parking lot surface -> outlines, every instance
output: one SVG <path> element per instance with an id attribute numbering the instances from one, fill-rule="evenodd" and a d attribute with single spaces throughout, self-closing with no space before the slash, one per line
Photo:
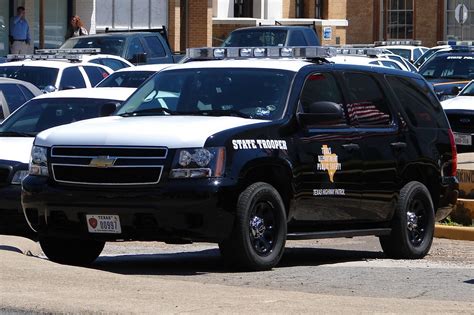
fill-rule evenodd
<path id="1" fill-rule="evenodd" d="M 312 313 L 316 311 L 326 312 L 455 313 L 471 313 L 474 308 L 474 242 L 435 239 L 431 252 L 425 259 L 414 261 L 385 259 L 375 236 L 349 239 L 288 242 L 285 254 L 280 264 L 271 271 L 250 273 L 231 270 L 222 263 L 217 247 L 211 244 L 169 245 L 158 243 L 109 243 L 96 263 L 89 268 L 66 266 L 52 263 L 45 259 L 34 243 L 7 237 L 0 237 L 1 290 L 0 295 L 0 311 L 22 313 L 26 312 L 151 313 L 161 312 L 174 313 L 246 313 L 250 312 L 279 313 L 295 312 Z M 22 255 L 18 252 L 29 251 L 32 256 Z"/>

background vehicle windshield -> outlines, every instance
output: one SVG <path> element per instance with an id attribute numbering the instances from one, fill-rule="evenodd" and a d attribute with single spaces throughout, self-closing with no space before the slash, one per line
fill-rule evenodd
<path id="1" fill-rule="evenodd" d="M 52 68 L 42 67 L 20 66 L 4 66 L 0 65 L 0 77 L 6 77 L 26 81 L 31 83 L 40 89 L 44 89 L 45 87 L 50 85 L 54 86 L 56 82 L 58 74 L 58 69 Z"/>
<path id="2" fill-rule="evenodd" d="M 411 60 L 411 54 L 410 50 L 406 49 L 404 49 L 390 48 L 389 51 L 395 54 L 407 59 L 407 60 Z"/>
<path id="3" fill-rule="evenodd" d="M 140 88 L 123 106 L 117 113 L 118 115 L 140 111 L 153 112 L 153 109 L 163 108 L 181 115 L 192 114 L 209 114 L 213 111 L 222 115 L 233 115 L 238 114 L 258 119 L 273 119 L 281 117 L 284 110 L 289 89 L 294 73 L 286 70 L 229 68 L 209 68 L 205 69 L 186 69 L 160 72 Z M 158 115 L 164 114 L 158 110 L 154 113 Z"/>
<path id="4" fill-rule="evenodd" d="M 465 96 L 474 96 L 474 81 L 471 81 L 463 90 L 460 94 L 460 95 Z"/>
<path id="5" fill-rule="evenodd" d="M 99 36 L 94 36 L 92 37 L 77 37 L 69 39 L 60 47 L 61 49 L 80 48 L 101 48 L 101 54 L 108 54 L 121 56 L 124 48 L 125 41 L 125 37 Z"/>
<path id="6" fill-rule="evenodd" d="M 283 46 L 286 41 L 287 32 L 284 30 L 260 30 L 250 31 L 246 30 L 246 31 L 239 32 L 237 31 L 232 33 L 226 40 L 223 44 L 224 47 L 246 47 L 250 46 L 254 47 L 269 46 Z"/>
<path id="7" fill-rule="evenodd" d="M 426 78 L 429 79 L 445 78 L 450 79 L 474 79 L 474 56 L 470 55 L 445 55 L 431 58 L 421 67 L 419 73 Z"/>
<path id="8" fill-rule="evenodd" d="M 44 130 L 61 125 L 70 123 L 81 120 L 99 117 L 102 105 L 112 100 L 83 98 L 55 98 L 53 99 L 38 99 L 29 101 L 6 119 L 0 126 L 0 133 L 5 132 L 16 132 L 21 133 L 36 134 Z"/>
<path id="9" fill-rule="evenodd" d="M 152 71 L 124 71 L 122 72 L 117 72 L 113 73 L 99 83 L 96 87 L 122 87 L 137 88 L 147 79 L 156 72 Z"/>

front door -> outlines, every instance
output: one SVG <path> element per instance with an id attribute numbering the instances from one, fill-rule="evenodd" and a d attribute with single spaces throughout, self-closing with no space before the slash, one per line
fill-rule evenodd
<path id="1" fill-rule="evenodd" d="M 318 223 L 323 225 L 327 222 L 336 223 L 352 221 L 359 216 L 362 188 L 361 184 L 362 176 L 362 159 L 359 142 L 355 131 L 347 123 L 346 116 L 342 119 L 323 123 L 325 124 L 310 126 L 299 123 L 299 130 L 295 140 L 298 151 L 298 165 L 295 165 L 295 177 L 296 207 L 291 213 L 290 220 L 297 226 L 312 225 Z M 344 106 L 343 96 L 335 76 L 331 73 L 317 72 L 310 74 L 306 79 L 299 102 L 299 112 L 308 112 L 311 104 L 318 102 L 330 102 Z"/>

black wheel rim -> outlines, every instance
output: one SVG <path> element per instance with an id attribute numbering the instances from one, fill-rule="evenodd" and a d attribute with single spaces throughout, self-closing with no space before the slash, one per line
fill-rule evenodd
<path id="1" fill-rule="evenodd" d="M 413 199 L 410 204 L 406 213 L 407 217 L 407 227 L 409 240 L 412 245 L 416 246 L 420 246 L 423 241 L 424 241 L 427 229 L 428 222 L 427 217 L 427 210 L 425 205 L 421 200 L 417 199 Z"/>
<path id="2" fill-rule="evenodd" d="M 261 201 L 256 203 L 250 213 L 249 222 L 249 235 L 251 244 L 256 253 L 260 256 L 267 256 L 273 251 L 276 240 L 278 228 L 276 218 L 275 209 L 269 201 Z"/>

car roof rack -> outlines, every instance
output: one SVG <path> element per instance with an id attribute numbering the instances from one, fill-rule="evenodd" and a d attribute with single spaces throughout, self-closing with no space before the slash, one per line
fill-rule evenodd
<path id="1" fill-rule="evenodd" d="M 208 60 L 231 59 L 248 59 L 252 58 L 263 59 L 279 59 L 283 58 L 300 59 L 323 59 L 335 56 L 336 54 L 336 49 L 332 47 L 313 46 L 295 47 L 288 47 L 273 46 L 269 47 L 214 47 L 188 48 L 186 51 L 186 57 L 193 60 Z"/>
<path id="2" fill-rule="evenodd" d="M 405 45 L 416 46 L 420 46 L 422 45 L 422 41 L 418 40 L 390 40 L 388 41 L 375 41 L 374 44 L 376 46 L 392 46 Z"/>

